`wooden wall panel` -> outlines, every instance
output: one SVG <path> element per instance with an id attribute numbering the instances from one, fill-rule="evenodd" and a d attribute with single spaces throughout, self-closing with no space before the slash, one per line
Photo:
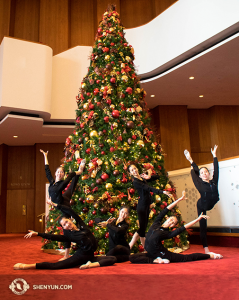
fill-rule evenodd
<path id="1" fill-rule="evenodd" d="M 161 144 L 164 151 L 167 155 L 165 158 L 165 167 L 167 171 L 188 167 L 188 163 L 184 156 L 184 150 L 187 149 L 191 152 L 190 146 L 190 142 L 187 111 L 187 106 L 159 106 L 160 129 L 161 139 Z"/>
<path id="2" fill-rule="evenodd" d="M 10 16 L 11 0 L 0 0 L 0 43 L 1 43 L 4 36 L 9 36 L 10 20 Z"/>
<path id="3" fill-rule="evenodd" d="M 16 0 L 15 16 L 14 29 L 14 37 L 19 38 L 30 41 L 37 42 L 39 41 L 39 28 L 40 6 L 40 0 Z"/>
<path id="4" fill-rule="evenodd" d="M 61 164 L 61 160 L 64 156 L 63 150 L 64 148 L 64 144 L 36 144 L 35 148 L 36 160 L 36 177 L 35 200 L 35 216 L 36 216 L 45 212 L 45 187 L 46 183 L 48 183 L 45 173 L 44 162 L 44 158 L 42 153 L 40 153 L 40 149 L 44 150 L 45 151 L 49 151 L 48 157 L 49 161 L 49 165 L 52 172 L 53 177 L 54 176 L 56 168 Z M 39 222 L 38 218 L 35 218 L 35 228 L 36 232 L 41 230 L 41 225 Z"/>
<path id="5" fill-rule="evenodd" d="M 120 3 L 121 21 L 124 27 L 129 28 L 140 26 L 145 24 L 152 20 L 156 16 L 155 11 L 155 5 L 154 0 L 147 0 L 149 1 L 141 0 L 121 0 Z"/>
<path id="6" fill-rule="evenodd" d="M 238 113 L 237 107 L 231 106 L 215 106 L 210 109 L 210 113 L 212 117 L 211 120 L 211 136 L 212 144 L 219 144 L 218 154 L 218 158 L 221 159 L 228 158 L 239 155 L 239 141 L 238 134 L 239 130 Z"/>
<path id="7" fill-rule="evenodd" d="M 34 222 L 34 188 L 29 190 L 7 190 L 7 205 L 6 228 L 6 233 L 19 233 L 24 232 L 26 233 L 28 229 L 32 229 Z M 26 208 L 26 215 L 23 214 L 23 204 Z"/>
<path id="8" fill-rule="evenodd" d="M 80 45 L 93 46 L 94 42 L 94 37 L 96 33 L 96 9 L 95 0 L 84 0 L 80 1 L 76 0 L 71 0 L 70 3 L 70 42 L 69 47 L 74 47 Z"/>
<path id="9" fill-rule="evenodd" d="M 0 233 L 5 233 L 6 231 L 6 217 L 7 197 L 7 166 L 8 146 L 2 144 L 1 146 L 0 144 Z"/>
<path id="10" fill-rule="evenodd" d="M 155 0 L 155 12 L 156 16 L 157 16 L 167 9 L 172 5 L 178 1 L 176 0 Z"/>
<path id="11" fill-rule="evenodd" d="M 154 131 L 154 135 L 159 143 L 161 143 L 160 128 L 159 111 L 159 106 L 156 107 L 150 110 L 151 124 L 153 131 Z"/>
<path id="12" fill-rule="evenodd" d="M 40 5 L 40 22 L 39 37 L 39 41 L 49 46 L 53 49 L 53 53 L 54 55 L 64 51 L 68 49 L 69 40 L 69 19 L 68 0 L 41 0 Z"/>
<path id="13" fill-rule="evenodd" d="M 34 189 L 35 159 L 34 146 L 14 146 L 8 148 L 8 164 L 7 189 L 9 190 L 16 189 L 14 190 L 25 189 Z"/>

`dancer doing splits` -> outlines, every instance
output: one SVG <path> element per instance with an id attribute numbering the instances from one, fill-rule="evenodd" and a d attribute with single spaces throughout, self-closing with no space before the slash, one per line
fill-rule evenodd
<path id="1" fill-rule="evenodd" d="M 94 252 L 97 248 L 97 242 L 94 236 L 86 225 L 78 215 L 70 208 L 66 206 L 58 204 L 57 207 L 58 209 L 74 218 L 76 222 L 76 225 L 69 219 L 63 216 L 59 219 L 59 223 L 63 228 L 63 235 L 56 235 L 52 234 L 40 233 L 30 230 L 28 234 L 25 235 L 25 238 L 30 238 L 33 236 L 40 236 L 45 239 L 56 241 L 65 242 L 66 246 L 68 242 L 68 248 L 70 248 L 71 241 L 77 244 L 78 248 L 74 254 L 70 257 L 66 259 L 54 263 L 46 262 L 30 264 L 26 264 L 18 263 L 14 265 L 14 269 L 18 270 L 21 269 L 53 269 L 51 270 L 60 269 L 73 268 L 79 265 L 83 265 L 81 269 L 89 268 L 93 267 L 106 266 L 112 265 L 116 262 L 116 258 L 114 256 L 100 257 L 94 257 Z"/>
<path id="2" fill-rule="evenodd" d="M 202 213 L 206 216 L 206 211 L 211 210 L 214 206 L 219 200 L 218 186 L 219 172 L 218 161 L 216 156 L 216 152 L 218 147 L 219 146 L 215 145 L 211 152 L 213 156 L 214 172 L 212 180 L 208 180 L 210 176 L 209 171 L 206 167 L 202 167 L 199 169 L 197 165 L 193 161 L 189 152 L 185 149 L 184 153 L 187 159 L 191 164 L 191 173 L 192 179 L 196 188 L 200 194 L 200 198 L 197 203 L 197 207 L 198 215 Z M 200 219 L 200 237 L 206 254 L 210 252 L 208 247 L 207 238 L 207 219 Z"/>
<path id="3" fill-rule="evenodd" d="M 129 207 L 124 206 L 120 208 L 120 209 L 118 218 L 110 218 L 106 221 L 103 221 L 97 224 L 101 227 L 107 227 L 109 232 L 109 250 L 106 254 L 106 256 L 114 256 L 118 259 L 117 260 L 118 263 L 128 261 L 129 259 L 130 252 L 130 248 L 128 243 L 126 240 L 126 235 L 129 225 L 126 221 L 129 215 Z"/>
<path id="4" fill-rule="evenodd" d="M 49 167 L 48 158 L 48 152 L 49 151 L 45 152 L 42 150 L 39 151 L 44 154 L 45 168 L 46 176 L 50 184 L 49 189 L 49 194 L 51 199 L 53 203 L 59 204 L 70 207 L 70 201 L 72 194 L 73 194 L 80 175 L 83 171 L 85 164 L 85 159 L 82 160 L 79 167 L 78 171 L 69 173 L 68 177 L 64 180 L 63 180 L 65 173 L 63 167 L 58 167 L 55 173 L 55 181 L 52 175 Z M 67 186 L 72 179 L 72 181 L 70 186 L 64 194 L 62 193 L 63 191 Z"/>
<path id="5" fill-rule="evenodd" d="M 139 229 L 134 235 L 129 245 L 131 249 L 136 242 L 139 238 L 143 246 L 145 246 L 145 232 L 147 227 L 149 215 L 150 206 L 152 202 L 150 191 L 157 194 L 166 194 L 167 196 L 171 196 L 169 192 L 160 190 L 152 187 L 147 184 L 147 183 L 158 179 L 160 177 L 157 175 L 152 175 L 152 171 L 150 168 L 148 171 L 148 175 L 144 174 L 139 175 L 138 168 L 134 165 L 129 165 L 128 170 L 130 174 L 133 178 L 133 184 L 139 195 L 139 198 L 137 207 L 137 211 L 139 223 Z"/>
<path id="6" fill-rule="evenodd" d="M 223 257 L 219 254 L 211 253 L 205 254 L 199 253 L 195 253 L 187 255 L 179 254 L 170 252 L 163 246 L 162 241 L 176 236 L 186 229 L 190 227 L 203 218 L 207 219 L 209 217 L 205 215 L 201 214 L 198 218 L 185 225 L 180 227 L 173 231 L 169 231 L 169 227 L 174 227 L 178 221 L 176 216 L 170 216 L 161 226 L 161 222 L 165 215 L 179 202 L 185 199 L 185 190 L 183 196 L 162 210 L 155 220 L 151 227 L 150 227 L 146 237 L 145 248 L 148 253 L 141 253 L 130 255 L 130 261 L 133 263 L 158 263 L 181 262 L 186 262 L 191 261 L 202 260 L 210 258 L 215 259 L 219 259 Z"/>

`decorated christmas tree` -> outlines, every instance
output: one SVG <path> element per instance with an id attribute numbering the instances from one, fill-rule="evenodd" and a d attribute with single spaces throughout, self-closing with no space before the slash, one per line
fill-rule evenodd
<path id="1" fill-rule="evenodd" d="M 170 183 L 164 168 L 164 158 L 161 147 L 156 138 L 150 125 L 150 119 L 145 100 L 146 93 L 140 86 L 140 81 L 135 72 L 133 47 L 127 43 L 119 16 L 112 5 L 103 15 L 102 20 L 99 25 L 90 59 L 90 64 L 87 75 L 83 78 L 77 100 L 78 108 L 76 112 L 76 119 L 74 132 L 66 139 L 64 166 L 67 173 L 77 170 L 82 159 L 86 158 L 86 167 L 79 181 L 71 202 L 72 207 L 89 226 L 99 242 L 98 253 L 102 254 L 108 251 L 108 235 L 107 228 L 98 228 L 95 218 L 106 220 L 110 217 L 116 217 L 120 207 L 126 205 L 131 207 L 129 233 L 129 241 L 138 228 L 136 207 L 138 200 L 138 193 L 133 189 L 132 181 L 127 171 L 127 166 L 134 163 L 141 172 L 146 172 L 150 168 L 156 173 L 160 175 L 160 179 L 150 185 L 157 188 L 169 191 L 176 197 L 174 188 Z M 155 207 L 151 209 L 149 219 L 149 226 L 160 211 L 173 201 L 163 194 L 153 196 Z M 60 212 L 51 208 L 46 227 L 47 232 L 59 233 L 61 229 L 56 221 Z M 165 241 L 164 245 L 168 248 L 176 246 L 183 248 L 187 246 L 187 232 L 183 232 L 180 236 Z M 180 211 L 176 208 L 169 214 L 176 214 L 179 220 L 179 227 L 183 224 Z M 43 248 L 54 248 L 60 245 L 51 241 Z M 143 246 L 136 244 L 133 249 L 134 252 L 141 251 Z"/>

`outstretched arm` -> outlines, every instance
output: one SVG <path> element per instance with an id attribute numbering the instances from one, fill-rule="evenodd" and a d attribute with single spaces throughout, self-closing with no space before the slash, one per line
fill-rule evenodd
<path id="1" fill-rule="evenodd" d="M 44 152 L 41 148 L 40 151 L 42 154 L 43 152 L 45 165 L 49 165 L 48 158 L 48 151 L 46 152 Z"/>
<path id="2" fill-rule="evenodd" d="M 210 217 L 206 215 L 205 214 L 204 216 L 202 212 L 199 217 L 194 220 L 190 222 L 183 226 L 186 228 L 186 229 L 191 227 L 202 219 L 204 218 L 205 219 L 209 219 Z"/>
<path id="3" fill-rule="evenodd" d="M 174 201 L 174 202 L 167 206 L 167 209 L 170 210 L 181 201 L 187 199 L 186 197 L 186 193 L 184 190 L 182 193 L 182 197 Z"/>

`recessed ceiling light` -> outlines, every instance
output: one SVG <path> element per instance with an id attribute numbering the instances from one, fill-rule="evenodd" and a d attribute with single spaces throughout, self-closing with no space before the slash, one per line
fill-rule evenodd
<path id="1" fill-rule="evenodd" d="M 199 95 L 200 98 L 204 97 L 204 95 Z"/>
<path id="2" fill-rule="evenodd" d="M 18 138 L 18 136 L 13 136 L 14 138 Z"/>
<path id="3" fill-rule="evenodd" d="M 191 80 L 193 80 L 195 78 L 192 76 L 188 78 Z"/>
<path id="4" fill-rule="evenodd" d="M 155 95 L 151 95 L 150 97 L 155 97 Z"/>

